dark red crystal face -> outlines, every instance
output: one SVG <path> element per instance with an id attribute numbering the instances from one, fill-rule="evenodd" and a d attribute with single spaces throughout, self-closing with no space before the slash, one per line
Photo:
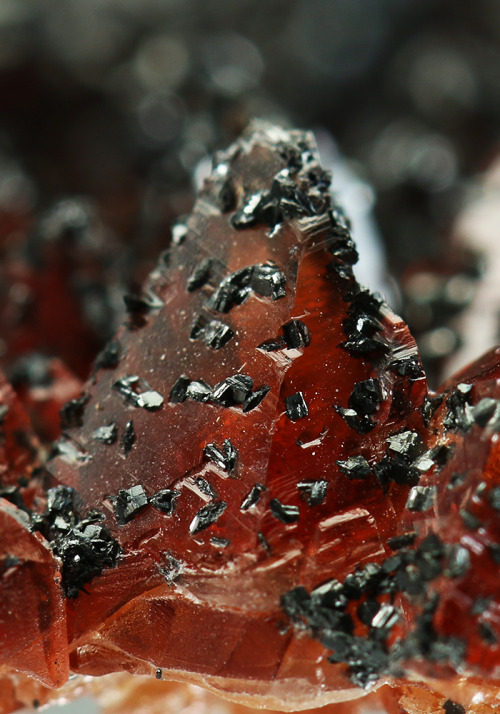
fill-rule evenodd
<path id="1" fill-rule="evenodd" d="M 13 234 L 14 237 L 0 246 L 0 327 L 3 343 L 1 366 L 12 368 L 13 377 L 17 377 L 19 372 L 17 360 L 31 354 L 58 355 L 70 370 L 81 378 L 86 378 L 89 367 L 104 335 L 108 334 L 114 320 L 113 293 L 119 281 L 114 256 L 119 249 L 113 236 L 107 232 L 97 218 L 95 210 L 90 201 L 82 199 L 68 199 L 55 204 L 42 218 L 36 227 L 30 226 Z"/>
<path id="2" fill-rule="evenodd" d="M 49 545 L 39 535 L 30 532 L 28 519 L 25 514 L 13 505 L 0 499 L 0 537 L 2 544 L 0 603 L 0 666 L 34 675 L 47 687 L 58 687 L 64 684 L 68 676 L 66 622 L 66 613 L 60 594 L 60 576 L 58 563 Z"/>
<path id="3" fill-rule="evenodd" d="M 61 424 L 60 411 L 67 402 L 80 396 L 82 388 L 82 382 L 67 366 L 62 360 L 32 354 L 24 358 L 19 358 L 11 372 L 11 382 L 17 393 L 28 415 L 32 426 L 41 442 L 48 445 L 61 435 Z"/>
<path id="4" fill-rule="evenodd" d="M 128 319 L 99 357 L 83 392 L 61 410 L 63 433 L 48 467 L 51 481 L 44 504 L 34 504 L 30 531 L 22 532 L 22 541 L 53 546 L 44 577 L 57 561 L 62 585 L 56 605 L 67 617 L 67 642 L 50 641 L 75 673 L 98 675 L 122 670 L 151 675 L 158 667 L 181 681 L 201 682 L 215 690 L 267 707 L 302 708 L 350 700 L 387 683 L 397 686 L 416 676 L 444 695 L 456 691 L 460 676 L 485 677 L 494 685 L 497 675 L 497 567 L 500 549 L 497 439 L 500 426 L 496 352 L 437 394 L 429 394 L 414 341 L 404 323 L 378 298 L 356 284 L 351 267 L 357 258 L 347 219 L 333 202 L 310 135 L 258 124 L 219 159 L 188 220 L 175 228 L 172 248 L 159 262 L 140 294 L 127 298 Z M 14 574 L 27 582 L 28 564 L 14 564 Z M 35 667 L 30 672 L 49 685 L 48 677 Z M 460 695 L 465 702 L 472 690 L 464 685 Z"/>
<path id="5" fill-rule="evenodd" d="M 33 533 L 28 513 L 45 503 L 43 475 L 39 467 L 38 443 L 22 405 L 3 375 L 0 375 L 0 412 L 1 418 L 0 469 L 0 671 L 27 673 L 35 677 L 48 687 L 58 687 L 64 684 L 68 676 L 66 609 L 61 596 L 61 577 L 58 562 L 48 542 L 39 533 Z"/>
<path id="6" fill-rule="evenodd" d="M 43 495 L 40 486 L 39 481 L 34 472 L 40 464 L 40 459 L 38 451 L 39 443 L 35 435 L 28 417 L 19 399 L 3 374 L 0 372 L 0 425 L 1 429 L 0 448 L 0 496 L 10 499 L 18 505 L 32 506 L 36 495 Z"/>

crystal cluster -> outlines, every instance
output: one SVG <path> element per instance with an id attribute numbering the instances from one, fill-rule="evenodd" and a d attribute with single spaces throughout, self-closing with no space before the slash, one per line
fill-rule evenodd
<path id="1" fill-rule="evenodd" d="M 495 350 L 435 393 L 430 392 L 409 329 L 378 296 L 357 285 L 351 268 L 358 258 L 347 219 L 333 200 L 310 135 L 256 122 L 227 152 L 219 154 L 189 218 L 175 226 L 172 248 L 162 256 L 140 292 L 126 297 L 127 319 L 97 359 L 87 384 L 61 410 L 62 433 L 43 472 L 39 470 L 28 501 L 25 471 L 39 466 L 36 448 L 27 449 L 28 419 L 12 433 L 6 425 L 17 401 L 5 386 L 5 475 L 0 510 L 4 531 L 0 584 L 3 687 L 10 692 L 6 713 L 22 701 L 23 673 L 47 687 L 61 687 L 69 673 L 96 675 L 124 671 L 199 684 L 245 704 L 294 710 L 359 699 L 372 689 L 410 701 L 415 678 L 428 696 L 449 714 L 473 706 L 480 678 L 483 706 L 494 701 L 499 665 L 498 564 L 500 560 L 500 486 L 497 442 L 500 429 L 499 356 Z"/>

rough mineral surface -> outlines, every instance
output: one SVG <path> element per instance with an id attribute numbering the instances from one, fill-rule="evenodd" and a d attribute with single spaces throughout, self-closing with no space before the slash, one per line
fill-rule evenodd
<path id="1" fill-rule="evenodd" d="M 25 542 L 46 548 L 36 571 L 40 589 L 52 595 L 56 561 L 62 581 L 41 634 L 50 640 L 44 652 L 6 661 L 4 687 L 11 686 L 11 709 L 19 703 L 10 670 L 19 670 L 52 687 L 62 682 L 46 675 L 48 651 L 51 665 L 95 676 L 124 670 L 200 684 L 237 702 L 294 711 L 362 698 L 368 690 L 394 691 L 394 702 L 416 698 L 412 679 L 422 682 L 422 694 L 439 712 L 475 706 L 480 681 L 483 711 L 493 711 L 499 666 L 500 469 L 497 442 L 500 429 L 499 356 L 495 351 L 435 394 L 429 394 L 414 341 L 404 323 L 378 298 L 356 284 L 351 268 L 357 257 L 346 218 L 332 200 L 310 135 L 258 124 L 226 153 L 220 155 L 189 219 L 175 228 L 172 249 L 163 256 L 140 294 L 126 298 L 129 318 L 99 358 L 82 394 L 61 409 L 63 433 L 49 466 L 52 482 L 44 503 L 34 509 Z M 28 557 L 9 566 L 21 583 L 27 583 Z M 68 645 L 57 638 L 61 610 L 68 618 Z M 380 694 L 378 705 L 390 708 L 390 694 Z"/>

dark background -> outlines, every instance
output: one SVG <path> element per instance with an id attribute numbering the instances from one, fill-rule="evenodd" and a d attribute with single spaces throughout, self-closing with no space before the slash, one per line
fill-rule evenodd
<path id="1" fill-rule="evenodd" d="M 129 286 L 137 285 L 154 261 L 157 251 L 168 244 L 170 226 L 175 217 L 189 210 L 192 200 L 192 173 L 201 157 L 234 139 L 252 116 L 270 117 L 290 126 L 321 127 L 332 133 L 356 172 L 373 186 L 377 195 L 375 214 L 388 251 L 391 272 L 404 283 L 405 273 L 423 261 L 445 264 L 453 220 L 462 202 L 466 179 L 486 167 L 496 151 L 500 125 L 500 4 L 495 0 L 417 0 L 61 0 L 1 0 L 0 15 L 0 212 L 28 216 L 28 232 L 61 197 L 85 196 L 121 248 L 120 279 Z M 428 325 L 415 325 L 416 332 L 434 328 L 449 317 L 446 306 L 437 305 Z M 453 269 L 476 275 L 478 265 L 468 258 Z M 0 239 L 8 242 L 12 224 L 6 221 Z M 402 310 L 414 316 L 403 290 Z"/>

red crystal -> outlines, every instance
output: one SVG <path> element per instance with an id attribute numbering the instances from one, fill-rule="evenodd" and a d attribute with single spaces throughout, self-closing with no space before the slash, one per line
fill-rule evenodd
<path id="1" fill-rule="evenodd" d="M 36 494 L 41 492 L 38 481 L 34 476 L 34 470 L 40 463 L 38 452 L 39 444 L 27 415 L 20 400 L 2 373 L 0 374 L 0 497 L 12 494 L 16 491 L 19 498 L 30 508 L 33 504 L 33 500 Z"/>
<path id="2" fill-rule="evenodd" d="M 356 285 L 345 262 L 335 256 L 350 248 L 347 222 L 339 213 L 333 216 L 324 176 L 311 152 L 311 140 L 298 136 L 305 166 L 296 177 L 276 150 L 286 150 L 289 136 L 268 128 L 245 140 L 218 168 L 196 205 L 183 242 L 172 250 L 169 265 L 160 264 L 143 291 L 150 308 L 131 318 L 117 335 L 123 356 L 115 370 L 100 370 L 95 383 L 89 383 L 82 428 L 67 431 L 79 454 L 58 456 L 50 468 L 57 480 L 76 489 L 88 508 L 105 508 L 106 523 L 124 551 L 119 565 L 92 582 L 73 604 L 71 660 L 73 670 L 93 674 L 116 670 L 116 655 L 131 671 L 146 672 L 145 662 L 177 671 L 180 676 L 216 677 L 226 691 L 247 692 L 250 680 L 263 698 L 284 698 L 287 679 L 302 676 L 304 703 L 327 702 L 319 686 L 352 688 L 342 667 L 316 663 L 322 647 L 314 641 L 297 640 L 282 611 L 279 598 L 299 583 L 309 589 L 333 575 L 343 580 L 356 564 L 384 554 L 384 542 L 394 531 L 408 488 L 397 484 L 384 495 L 376 478 L 351 482 L 334 464 L 355 452 L 374 460 L 402 417 L 409 428 L 424 429 L 419 410 L 427 390 L 412 339 L 404 325 L 387 308 Z M 218 209 L 219 192 L 230 184 L 240 206 L 260 192 L 276 191 L 285 211 L 296 212 L 295 219 L 247 228 L 233 228 L 236 214 Z M 151 504 L 121 522 L 110 502 L 139 484 L 150 499 L 163 488 L 177 491 L 175 512 L 169 516 Z M 369 361 L 346 346 L 345 322 L 368 321 L 365 310 L 375 313 L 367 329 L 377 336 L 369 352 L 380 357 Z M 270 351 L 259 346 L 266 341 L 279 339 L 293 319 L 304 324 L 311 339 Z M 217 351 L 207 344 L 203 326 L 215 321 L 228 327 L 234 336 Z M 214 448 L 223 454 L 227 442 L 238 453 L 232 474 L 210 455 Z M 372 415 L 363 414 L 363 393 L 354 397 L 355 385 L 371 386 L 377 391 Z M 119 438 L 112 446 L 97 442 L 92 435 L 108 424 L 116 424 Z M 132 421 L 136 439 L 127 456 L 119 439 Z M 159 409 L 140 408 L 141 394 L 163 396 Z M 264 386 L 268 391 L 256 408 L 245 411 L 245 400 Z M 400 355 L 417 373 L 410 379 L 400 374 L 394 355 Z M 247 509 L 240 508 L 257 484 L 263 485 L 258 502 Z M 324 484 L 324 498 L 308 502 L 307 493 L 317 484 Z M 223 381 L 234 377 L 241 382 L 235 387 Z M 191 289 L 205 272 L 206 283 Z M 359 334 L 354 323 L 350 335 Z"/>
<path id="3" fill-rule="evenodd" d="M 59 564 L 48 543 L 40 535 L 31 532 L 28 511 L 44 500 L 38 456 L 38 443 L 20 401 L 6 381 L 4 375 L 0 375 L 1 444 L 0 449 L 0 556 L 0 670 L 23 672 L 35 677 L 49 687 L 58 687 L 64 684 L 68 675 L 66 620 L 66 609 L 60 586 Z"/>
<path id="4" fill-rule="evenodd" d="M 17 362 L 17 369 L 12 380 L 19 398 L 28 414 L 31 423 L 37 435 L 42 442 L 49 444 L 61 435 L 60 411 L 67 402 L 80 396 L 82 388 L 82 382 L 60 359 L 31 355 Z M 30 374 L 34 365 L 36 369 L 35 380 Z"/>
<path id="5" fill-rule="evenodd" d="M 87 375 L 93 358 L 101 345 L 100 332 L 107 330 L 114 317 L 110 302 L 110 292 L 117 280 L 111 259 L 117 248 L 116 243 L 99 222 L 90 202 L 78 199 L 61 201 L 47 212 L 39 223 L 36 238 L 31 233 L 34 229 L 19 232 L 4 246 L 0 268 L 0 331 L 4 345 L 2 365 L 11 365 L 17 358 L 34 352 L 61 357 L 72 371 L 84 379 Z"/>
<path id="6" fill-rule="evenodd" d="M 66 621 L 66 611 L 61 593 L 58 563 L 49 545 L 37 534 L 30 533 L 29 520 L 25 513 L 3 499 L 0 499 L 0 540 L 2 544 L 2 558 L 0 562 L 0 668 L 26 673 L 35 677 L 48 687 L 61 687 L 68 677 Z"/>
<path id="7" fill-rule="evenodd" d="M 38 508 L 32 524 L 49 540 L 61 561 L 71 670 L 95 676 L 123 670 L 152 675 L 158 667 L 180 681 L 196 682 L 240 701 L 273 708 L 299 709 L 359 698 L 364 688 L 393 686 L 400 701 L 412 694 L 408 680 L 417 677 L 434 691 L 428 703 L 451 697 L 470 705 L 478 676 L 484 678 L 485 702 L 494 696 L 498 664 L 497 564 L 500 558 L 498 433 L 500 429 L 499 356 L 495 351 L 434 394 L 429 393 L 414 341 L 403 323 L 386 305 L 356 283 L 350 266 L 357 260 L 347 221 L 330 197 L 327 174 L 319 166 L 311 136 L 259 124 L 223 156 L 203 188 L 189 220 L 175 229 L 171 253 L 160 260 L 141 293 L 128 299 L 129 319 L 100 357 L 83 393 L 63 408 L 64 432 L 49 468 L 58 489 L 49 492 L 47 509 Z M 28 659 L 8 664 L 49 683 Z M 65 647 L 54 634 L 53 644 L 64 659 Z"/>

